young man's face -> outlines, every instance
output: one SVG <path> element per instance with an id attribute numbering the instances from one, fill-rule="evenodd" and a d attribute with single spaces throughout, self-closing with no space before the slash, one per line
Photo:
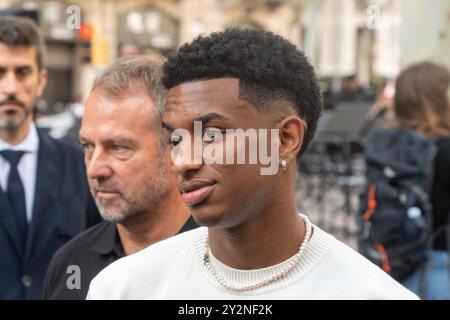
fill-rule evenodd
<path id="1" fill-rule="evenodd" d="M 86 103 L 85 111 L 80 132 L 80 142 L 85 153 L 85 160 L 88 180 L 92 194 L 103 218 L 110 221 L 122 223 L 130 217 L 140 213 L 150 212 L 154 207 L 168 191 L 169 179 L 169 174 L 160 134 L 156 126 L 160 124 L 153 101 L 144 90 L 133 91 L 119 98 L 108 97 L 101 89 L 95 89 L 90 95 Z"/>
<path id="2" fill-rule="evenodd" d="M 236 143 L 233 147 L 227 143 L 225 133 L 226 129 L 270 129 L 273 125 L 272 119 L 266 114 L 259 112 L 254 106 L 239 98 L 239 80 L 234 78 L 222 78 L 181 84 L 169 90 L 167 97 L 163 123 L 166 139 L 177 138 L 176 132 L 181 129 L 187 130 L 190 134 L 191 140 L 184 137 L 173 149 L 172 153 L 173 170 L 177 175 L 177 179 L 183 199 L 189 207 L 195 220 L 201 225 L 212 227 L 222 227 L 229 228 L 247 222 L 252 214 L 263 209 L 273 194 L 273 176 L 262 175 L 260 170 L 262 166 L 258 164 L 250 164 L 248 155 L 250 151 L 247 144 L 244 148 L 246 153 L 245 164 L 207 163 L 204 158 L 200 159 L 194 159 L 194 146 L 191 148 L 192 154 L 186 155 L 186 144 L 194 144 L 194 121 L 202 120 L 202 126 L 199 138 L 204 149 L 219 143 L 219 148 L 226 152 L 234 151 L 235 155 L 244 149 L 238 147 Z M 177 152 L 184 155 L 175 160 Z"/>
<path id="3" fill-rule="evenodd" d="M 37 55 L 36 48 L 32 47 L 20 47 L 12 48 L 0 43 L 0 130 L 14 131 L 31 122 L 32 116 L 32 112 L 37 100 L 42 94 L 46 85 L 47 75 L 46 70 L 39 70 L 37 63 Z"/>

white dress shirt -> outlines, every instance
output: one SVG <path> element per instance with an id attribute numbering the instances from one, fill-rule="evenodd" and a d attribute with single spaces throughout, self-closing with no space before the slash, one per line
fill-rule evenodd
<path id="1" fill-rule="evenodd" d="M 35 185 L 36 181 L 39 141 L 37 130 L 34 124 L 31 124 L 29 132 L 23 141 L 16 145 L 12 146 L 0 138 L 0 151 L 6 150 L 21 151 L 25 152 L 18 164 L 17 168 L 24 187 L 25 194 L 27 221 L 30 222 L 32 218 L 32 210 L 34 202 Z M 0 187 L 5 193 L 7 190 L 7 184 L 10 168 L 10 163 L 1 156 L 0 157 Z"/>

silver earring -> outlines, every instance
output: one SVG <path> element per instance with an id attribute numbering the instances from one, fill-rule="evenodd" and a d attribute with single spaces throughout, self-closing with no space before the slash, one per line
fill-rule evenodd
<path id="1" fill-rule="evenodd" d="M 282 161 L 281 159 L 281 167 L 283 172 L 285 172 L 287 169 L 287 161 L 283 159 Z"/>

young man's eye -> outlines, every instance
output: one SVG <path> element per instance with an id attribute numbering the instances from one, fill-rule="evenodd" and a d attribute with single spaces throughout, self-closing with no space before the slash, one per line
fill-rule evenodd
<path id="1" fill-rule="evenodd" d="M 218 140 L 217 139 L 222 137 L 223 133 L 221 130 L 214 128 L 209 128 L 204 130 L 202 139 L 207 142 L 214 141 Z"/>
<path id="2" fill-rule="evenodd" d="M 169 141 L 168 142 L 174 146 L 177 146 L 182 140 L 183 139 L 182 136 L 173 135 L 169 137 Z"/>

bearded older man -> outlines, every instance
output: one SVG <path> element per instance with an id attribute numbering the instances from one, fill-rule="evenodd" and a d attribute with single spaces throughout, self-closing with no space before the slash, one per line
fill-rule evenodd
<path id="1" fill-rule="evenodd" d="M 136 252 L 156 242 L 196 226 L 179 194 L 174 176 L 170 170 L 169 151 L 162 137 L 162 110 L 166 91 L 161 82 L 161 60 L 143 56 L 131 58 L 123 58 L 108 68 L 95 82 L 86 103 L 85 113 L 80 132 L 80 142 L 85 154 L 88 182 L 93 196 L 101 214 L 106 221 L 95 226 L 76 237 L 55 254 L 46 276 L 45 295 L 46 299 L 84 299 L 91 279 L 106 266 L 119 258 Z"/>

